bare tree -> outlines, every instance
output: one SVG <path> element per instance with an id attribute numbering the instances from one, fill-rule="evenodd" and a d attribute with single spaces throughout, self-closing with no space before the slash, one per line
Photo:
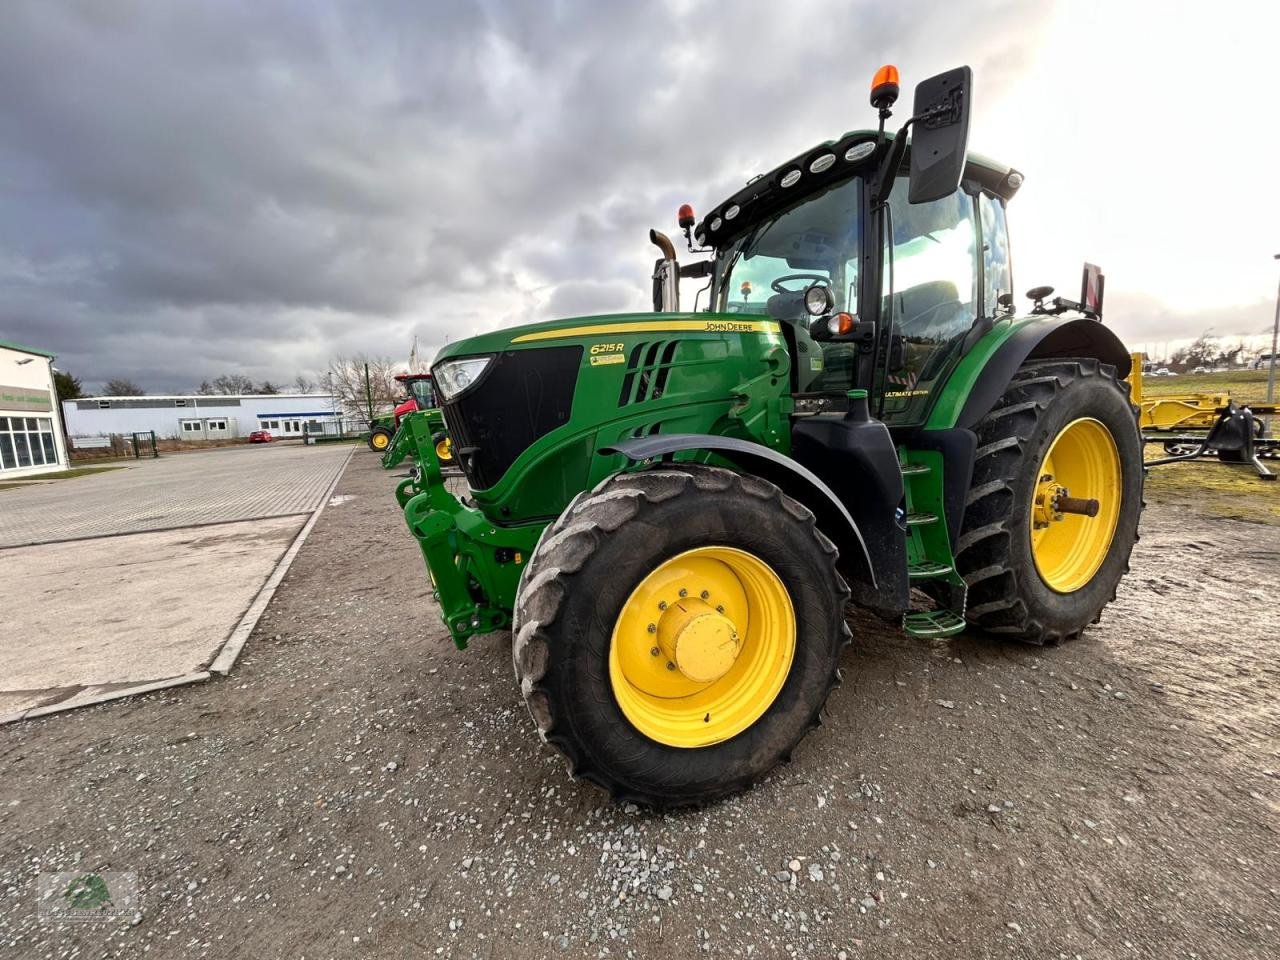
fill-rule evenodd
<path id="1" fill-rule="evenodd" d="M 292 385 L 295 391 L 302 394 L 312 393 L 315 388 L 315 383 L 304 375 L 300 374 L 294 379 Z"/>
<path id="2" fill-rule="evenodd" d="M 330 362 L 327 381 L 338 402 L 344 409 L 371 419 L 379 413 L 394 405 L 404 392 L 400 384 L 395 381 L 396 365 L 387 357 L 369 357 L 363 354 L 350 357 L 335 356 Z M 366 383 L 366 368 L 368 375 Z"/>
<path id="3" fill-rule="evenodd" d="M 114 378 L 105 382 L 103 386 L 103 394 L 107 396 L 146 396 L 145 390 L 133 381 L 126 378 Z"/>
<path id="4" fill-rule="evenodd" d="M 202 381 L 196 392 L 197 395 L 206 396 L 215 395 L 215 389 L 207 379 Z"/>
<path id="5" fill-rule="evenodd" d="M 272 395 L 281 393 L 281 388 L 268 380 L 265 380 L 255 388 L 257 393 L 267 395 Z"/>
<path id="6" fill-rule="evenodd" d="M 212 382 L 213 393 L 223 395 L 252 394 L 256 388 L 253 382 L 249 377 L 242 374 L 229 373 L 216 377 Z"/>

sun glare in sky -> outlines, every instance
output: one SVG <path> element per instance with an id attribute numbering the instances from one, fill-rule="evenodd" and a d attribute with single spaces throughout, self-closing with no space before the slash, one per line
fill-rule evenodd
<path id="1" fill-rule="evenodd" d="M 1067 296 L 1078 292 L 1080 261 L 1101 263 L 1107 273 L 1109 306 L 1137 298 L 1154 300 L 1176 313 L 1203 312 L 1207 323 L 1221 309 L 1255 304 L 1258 329 L 1215 332 L 1259 334 L 1269 328 L 1280 265 L 1272 256 L 1280 251 L 1280 125 L 1274 99 L 1280 55 L 1280 3 L 1094 3 L 1060 3 L 1038 49 L 1009 52 L 1024 64 L 1014 87 L 994 101 L 983 100 L 979 75 L 970 144 L 1022 170 L 1028 179 L 1009 210 L 1019 291 L 1040 283 L 1053 283 Z M 1139 340 L 1174 333 L 1158 328 L 1159 308 L 1145 321 L 1128 321 L 1119 308 L 1107 317 L 1123 334 Z"/>

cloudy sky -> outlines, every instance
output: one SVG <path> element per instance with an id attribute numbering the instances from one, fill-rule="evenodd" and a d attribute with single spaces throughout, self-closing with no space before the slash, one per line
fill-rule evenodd
<path id="1" fill-rule="evenodd" d="M 650 225 L 674 232 L 674 209 L 687 200 L 703 211 L 750 177 L 821 141 L 875 121 L 865 97 L 870 76 L 883 61 L 898 64 L 907 90 L 922 77 L 967 62 L 976 73 L 971 147 L 1020 168 L 1028 178 L 1010 210 L 1017 287 L 1049 282 L 1073 295 L 1084 258 L 1103 264 L 1108 276 L 1108 321 L 1135 346 L 1199 334 L 1258 334 L 1270 326 L 1280 262 L 1280 126 L 1275 105 L 1280 12 L 1263 2 L 1015 2 L 1008 0 L 709 2 L 245 2 L 172 3 L 167 0 L 7 1 L 0 48 L 0 337 L 48 348 L 91 388 L 110 377 L 132 377 L 152 392 L 183 390 L 224 371 L 280 380 L 322 371 L 335 353 L 407 354 L 414 334 L 428 356 L 443 342 L 493 327 L 558 316 L 645 307 L 653 253 L 645 238 Z"/>

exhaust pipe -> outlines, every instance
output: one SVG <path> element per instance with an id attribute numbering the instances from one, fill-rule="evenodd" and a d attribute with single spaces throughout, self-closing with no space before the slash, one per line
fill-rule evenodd
<path id="1" fill-rule="evenodd" d="M 679 312 L 679 289 L 680 269 L 673 243 L 666 235 L 652 228 L 649 233 L 650 241 L 659 248 L 663 256 L 656 261 L 653 276 L 653 308 L 655 312 Z"/>
<path id="2" fill-rule="evenodd" d="M 668 236 L 652 228 L 649 233 L 650 241 L 660 249 L 663 255 L 663 260 L 676 260 L 676 254 L 674 245 Z"/>

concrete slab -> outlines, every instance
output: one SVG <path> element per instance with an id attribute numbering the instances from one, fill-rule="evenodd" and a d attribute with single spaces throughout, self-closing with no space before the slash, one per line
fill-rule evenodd
<path id="1" fill-rule="evenodd" d="M 155 682 L 201 672 L 211 661 L 247 611 L 308 518 L 291 516 L 196 528 L 27 547 L 0 552 L 0 606 L 12 627 L 0 632 L 0 715 L 106 693 L 122 685 Z"/>
<path id="2" fill-rule="evenodd" d="M 309 514 L 316 509 L 344 466 L 352 449 L 346 444 L 315 445 L 278 444 L 199 451 L 131 462 L 126 469 L 50 483 L 0 490 L 0 548 L 99 537 L 266 517 Z M 8 565 L 1 554 L 0 565 Z"/>

